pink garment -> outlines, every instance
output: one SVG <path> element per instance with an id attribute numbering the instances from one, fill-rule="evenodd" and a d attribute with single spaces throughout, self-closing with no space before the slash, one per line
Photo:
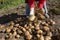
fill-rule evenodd
<path id="1" fill-rule="evenodd" d="M 37 0 L 39 1 L 38 6 L 39 10 L 41 8 L 43 8 L 44 4 L 44 2 L 47 0 Z M 35 0 L 28 0 L 28 5 L 29 3 L 30 8 L 34 8 L 36 6 L 34 4 Z"/>

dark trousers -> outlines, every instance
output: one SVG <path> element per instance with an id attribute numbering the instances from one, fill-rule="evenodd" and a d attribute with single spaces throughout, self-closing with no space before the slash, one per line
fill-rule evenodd
<path id="1" fill-rule="evenodd" d="M 25 3 L 28 3 L 28 0 L 25 0 Z M 39 0 L 34 0 L 37 1 Z"/>

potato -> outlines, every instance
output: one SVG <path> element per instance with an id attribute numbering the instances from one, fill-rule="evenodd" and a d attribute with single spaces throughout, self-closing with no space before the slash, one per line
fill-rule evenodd
<path id="1" fill-rule="evenodd" d="M 30 26 L 31 29 L 34 29 L 34 26 Z"/>
<path id="2" fill-rule="evenodd" d="M 56 24 L 54 21 L 52 23 L 53 25 Z"/>
<path id="3" fill-rule="evenodd" d="M 40 38 L 40 35 L 39 34 L 35 35 L 38 37 L 36 38 Z"/>
<path id="4" fill-rule="evenodd" d="M 40 35 L 40 40 L 44 40 L 44 36 L 42 35 Z"/>
<path id="5" fill-rule="evenodd" d="M 40 20 L 38 20 L 38 24 L 41 24 L 43 22 Z"/>
<path id="6" fill-rule="evenodd" d="M 37 26 L 36 25 L 35 30 L 39 30 L 41 29 Z"/>
<path id="7" fill-rule="evenodd" d="M 5 26 L 0 24 L 0 28 L 4 28 Z"/>
<path id="8" fill-rule="evenodd" d="M 37 34 L 37 36 L 38 40 L 44 40 L 44 39 L 43 35 L 41 35 Z"/>
<path id="9" fill-rule="evenodd" d="M 34 23 L 35 28 L 37 25 L 39 28 L 39 24 L 38 23 Z"/>
<path id="10" fill-rule="evenodd" d="M 52 33 L 51 32 L 47 32 L 47 35 L 46 36 L 52 37 Z"/>
<path id="11" fill-rule="evenodd" d="M 26 36 L 26 38 L 27 40 L 31 40 L 32 39 L 32 35 L 30 35 Z"/>
<path id="12" fill-rule="evenodd" d="M 27 36 L 30 35 L 30 34 L 27 30 L 24 34 Z"/>
<path id="13" fill-rule="evenodd" d="M 9 39 L 9 36 L 7 35 L 4 37 L 7 39 Z"/>
<path id="14" fill-rule="evenodd" d="M 9 38 L 12 38 L 13 37 L 12 33 L 9 33 Z"/>
<path id="15" fill-rule="evenodd" d="M 19 27 L 19 24 L 15 24 L 15 27 Z"/>
<path id="16" fill-rule="evenodd" d="M 49 25 L 45 22 L 40 23 L 44 26 L 48 26 Z"/>
<path id="17" fill-rule="evenodd" d="M 17 32 L 15 30 L 13 33 L 13 36 L 16 36 L 17 34 Z"/>
<path id="18" fill-rule="evenodd" d="M 20 38 L 20 35 L 18 34 L 14 37 L 19 38 Z"/>
<path id="19" fill-rule="evenodd" d="M 19 28 L 14 27 L 12 30 L 15 31 Z"/>
<path id="20" fill-rule="evenodd" d="M 48 21 L 47 23 L 50 25 L 51 23 Z"/>
<path id="21" fill-rule="evenodd" d="M 30 29 L 27 30 L 31 33 L 33 31 Z"/>
<path id="22" fill-rule="evenodd" d="M 22 34 L 23 33 L 19 28 L 17 31 L 18 34 Z"/>
<path id="23" fill-rule="evenodd" d="M 29 26 L 24 27 L 27 31 L 29 28 Z"/>
<path id="24" fill-rule="evenodd" d="M 29 29 L 29 27 L 26 23 L 24 26 L 25 29 Z"/>
<path id="25" fill-rule="evenodd" d="M 43 19 L 41 20 L 46 19 L 44 18 L 46 17 L 41 14 L 38 15 L 39 19 Z"/>
<path id="26" fill-rule="evenodd" d="M 21 29 L 23 30 L 21 31 L 26 32 L 26 29 L 24 28 Z"/>
<path id="27" fill-rule="evenodd" d="M 27 24 L 25 24 L 24 27 L 27 27 Z"/>
<path id="28" fill-rule="evenodd" d="M 11 29 L 7 28 L 6 31 L 6 32 L 10 33 L 8 32 L 11 32 Z"/>
<path id="29" fill-rule="evenodd" d="M 25 33 L 26 39 L 30 40 L 32 37 L 32 36 L 27 30 Z"/>
<path id="30" fill-rule="evenodd" d="M 29 25 L 29 28 L 33 29 L 34 27 L 31 22 Z"/>
<path id="31" fill-rule="evenodd" d="M 14 26 L 14 24 L 15 24 L 12 20 L 10 26 Z"/>
<path id="32" fill-rule="evenodd" d="M 31 26 L 32 26 L 32 25 L 31 21 L 28 25 Z"/>
<path id="33" fill-rule="evenodd" d="M 44 32 L 42 30 L 38 30 L 37 32 L 36 30 L 37 34 L 42 34 Z"/>
<path id="34" fill-rule="evenodd" d="M 13 29 L 14 26 L 12 25 L 8 26 L 11 28 L 9 29 Z"/>
<path id="35" fill-rule="evenodd" d="M 43 29 L 45 31 L 49 31 L 50 30 L 48 26 L 44 26 Z"/>
<path id="36" fill-rule="evenodd" d="M 2 31 L 3 33 L 7 31 L 6 30 L 5 28 L 2 28 Z"/>
<path id="37" fill-rule="evenodd" d="M 50 24 L 51 25 L 57 24 L 51 19 L 49 20 Z"/>
<path id="38" fill-rule="evenodd" d="M 45 35 L 44 40 L 51 40 L 51 37 L 47 36 L 46 37 Z"/>

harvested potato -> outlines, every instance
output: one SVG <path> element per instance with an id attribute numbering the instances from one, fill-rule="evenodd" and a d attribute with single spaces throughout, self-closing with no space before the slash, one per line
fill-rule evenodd
<path id="1" fill-rule="evenodd" d="M 42 35 L 37 34 L 37 39 L 40 40 L 44 40 L 44 36 Z"/>
<path id="2" fill-rule="evenodd" d="M 40 35 L 39 34 L 35 35 L 38 37 L 36 38 L 40 38 Z"/>
<path id="3" fill-rule="evenodd" d="M 39 30 L 41 29 L 37 26 L 36 25 L 35 30 Z"/>
<path id="4" fill-rule="evenodd" d="M 51 40 L 51 37 L 47 36 L 46 37 L 45 35 L 44 40 Z"/>
<path id="5" fill-rule="evenodd" d="M 6 30 L 5 28 L 2 28 L 2 31 L 3 33 L 7 31 Z"/>
<path id="6" fill-rule="evenodd" d="M 42 35 L 40 35 L 40 40 L 44 40 L 44 36 Z"/>
<path id="7" fill-rule="evenodd" d="M 24 34 L 27 36 L 30 35 L 30 34 L 27 30 Z"/>
<path id="8" fill-rule="evenodd" d="M 43 15 L 39 13 L 38 17 L 40 18 L 38 19 L 43 19 L 41 20 L 45 19 L 45 15 L 44 17 Z"/>
<path id="9" fill-rule="evenodd" d="M 26 29 L 24 28 L 21 29 L 23 30 L 21 31 L 26 32 Z"/>
<path id="10" fill-rule="evenodd" d="M 28 30 L 29 28 L 29 26 L 25 26 L 27 27 L 23 27 Z"/>
<path id="11" fill-rule="evenodd" d="M 13 29 L 14 26 L 12 25 L 8 26 L 11 28 L 9 29 Z"/>
<path id="12" fill-rule="evenodd" d="M 5 26 L 0 24 L 0 28 L 4 28 Z"/>
<path id="13" fill-rule="evenodd" d="M 12 38 L 13 37 L 12 33 L 9 33 L 9 38 Z"/>
<path id="14" fill-rule="evenodd" d="M 6 34 L 5 39 L 9 39 L 9 36 L 7 35 Z"/>
<path id="15" fill-rule="evenodd" d="M 18 34 L 14 37 L 19 38 L 20 38 L 20 34 L 19 36 Z"/>
<path id="16" fill-rule="evenodd" d="M 11 29 L 7 28 L 6 31 L 7 33 L 11 32 Z"/>
<path id="17" fill-rule="evenodd" d="M 40 23 L 44 26 L 48 26 L 49 25 L 45 22 Z"/>
<path id="18" fill-rule="evenodd" d="M 11 20 L 10 27 L 12 25 L 13 27 L 15 23 L 12 21 Z"/>
<path id="19" fill-rule="evenodd" d="M 32 23 L 29 23 L 29 26 L 28 24 L 29 28 L 34 29 L 34 25 L 33 27 Z"/>
<path id="20" fill-rule="evenodd" d="M 54 20 L 52 23 L 53 25 L 56 24 Z"/>
<path id="21" fill-rule="evenodd" d="M 26 36 L 26 38 L 27 40 L 31 40 L 32 39 L 32 35 L 30 35 Z"/>
<path id="22" fill-rule="evenodd" d="M 52 37 L 52 33 L 51 32 L 47 32 L 47 35 L 46 36 Z"/>
<path id="23" fill-rule="evenodd" d="M 44 26 L 43 29 L 45 31 L 49 31 L 50 30 L 48 26 Z"/>
<path id="24" fill-rule="evenodd" d="M 15 27 L 19 27 L 19 24 L 15 24 Z"/>
<path id="25" fill-rule="evenodd" d="M 32 37 L 32 35 L 27 31 L 24 33 L 26 37 L 26 39 L 30 40 Z"/>
<path id="26" fill-rule="evenodd" d="M 54 22 L 51 18 L 49 21 L 51 26 L 52 25 L 56 24 L 55 21 Z"/>
<path id="27" fill-rule="evenodd" d="M 19 28 L 14 27 L 12 30 L 15 31 Z"/>
<path id="28" fill-rule="evenodd" d="M 37 34 L 43 34 L 43 31 L 42 30 L 38 30 L 37 32 L 36 30 Z"/>
<path id="29" fill-rule="evenodd" d="M 17 34 L 17 32 L 15 30 L 13 33 L 13 36 L 16 36 Z"/>
<path id="30" fill-rule="evenodd" d="M 32 29 L 28 29 L 29 32 L 32 33 Z"/>
<path id="31" fill-rule="evenodd" d="M 19 28 L 17 31 L 18 34 L 22 34 L 23 33 Z"/>

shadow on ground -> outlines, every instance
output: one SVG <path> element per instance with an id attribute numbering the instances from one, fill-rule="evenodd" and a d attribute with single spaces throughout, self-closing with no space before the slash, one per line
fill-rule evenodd
<path id="1" fill-rule="evenodd" d="M 5 24 L 10 22 L 13 21 L 16 23 L 17 19 L 20 21 L 26 21 L 26 19 L 27 19 L 25 15 L 19 15 L 16 13 L 11 13 L 13 14 L 4 15 L 0 17 L 0 24 Z"/>

